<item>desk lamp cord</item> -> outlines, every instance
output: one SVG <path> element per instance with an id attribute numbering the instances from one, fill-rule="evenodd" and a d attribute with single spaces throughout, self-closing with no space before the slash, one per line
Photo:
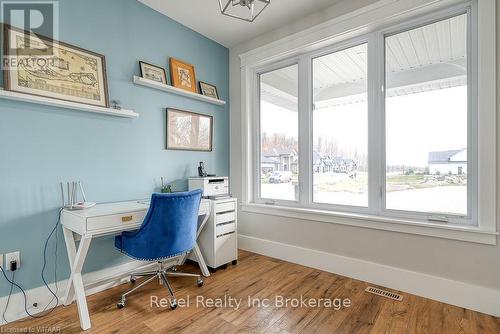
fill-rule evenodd
<path id="1" fill-rule="evenodd" d="M 27 303 L 27 297 L 26 293 L 23 288 L 14 281 L 14 275 L 12 275 L 12 280 L 8 278 L 2 266 L 0 266 L 0 270 L 5 278 L 11 285 L 11 289 L 9 295 L 8 301 L 5 309 L 3 315 L 4 316 L 9 302 L 12 291 L 13 286 L 17 287 L 23 294 L 24 304 L 24 309 L 27 315 L 32 318 L 40 318 L 45 316 L 51 313 L 59 304 L 59 299 L 57 295 L 58 288 L 57 283 L 57 241 L 58 243 L 57 229 L 60 223 L 61 217 L 62 207 L 59 211 L 57 221 L 46 240 L 44 245 L 43 258 L 43 266 L 41 272 L 41 277 L 43 282 L 45 286 L 49 291 L 53 297 L 49 302 L 42 312 L 46 310 L 55 298 L 56 304 L 48 312 L 42 315 L 35 315 L 31 314 L 28 310 Z M 47 250 L 48 244 L 54 233 L 56 233 L 55 258 L 55 271 L 54 275 L 55 279 L 56 293 L 51 289 L 45 278 L 45 271 L 47 263 Z"/>

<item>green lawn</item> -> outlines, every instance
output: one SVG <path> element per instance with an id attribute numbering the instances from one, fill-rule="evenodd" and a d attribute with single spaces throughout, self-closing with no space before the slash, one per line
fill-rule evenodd
<path id="1" fill-rule="evenodd" d="M 464 186 L 467 182 L 467 175 L 433 175 L 413 174 L 407 175 L 396 173 L 387 175 L 386 183 L 388 192 L 403 190 L 414 189 L 432 188 L 439 186 Z M 340 192 L 363 193 L 367 192 L 368 176 L 366 172 L 357 172 L 357 177 L 354 179 L 343 173 L 323 173 L 314 175 L 315 191 L 326 192 Z"/>
<path id="2" fill-rule="evenodd" d="M 467 175 L 435 175 L 413 174 L 407 175 L 394 173 L 396 174 L 389 174 L 386 179 L 387 191 L 394 191 L 410 189 L 416 189 L 431 188 L 439 186 L 464 186 L 467 182 Z"/>
<path id="3" fill-rule="evenodd" d="M 425 188 L 430 187 L 424 183 L 424 175 L 410 174 L 412 175 L 396 174 L 389 174 L 386 178 L 387 191 L 394 191 L 408 189 Z"/>
<path id="4" fill-rule="evenodd" d="M 415 189 L 431 188 L 439 186 L 462 186 L 467 184 L 467 175 L 435 175 L 413 174 L 407 175 L 400 173 L 392 173 L 387 175 L 386 182 L 388 192 Z M 314 174 L 314 190 L 318 192 L 337 192 L 366 193 L 368 190 L 368 176 L 367 172 L 356 172 L 356 178 L 350 178 L 346 173 L 320 173 Z M 293 174 L 292 181 L 295 185 L 298 181 L 298 174 Z M 269 177 L 261 177 L 261 183 L 269 183 Z"/>
<path id="5" fill-rule="evenodd" d="M 350 178 L 347 174 L 343 173 L 322 173 L 314 174 L 314 179 L 315 191 L 322 192 L 340 192 L 363 193 L 367 192 L 367 172 L 358 172 L 356 178 Z"/>
<path id="6" fill-rule="evenodd" d="M 266 175 L 266 176 L 261 175 L 261 182 L 262 184 L 266 184 L 269 183 L 269 176 Z M 292 174 L 292 183 L 298 183 L 298 174 L 294 174 L 296 173 Z"/>

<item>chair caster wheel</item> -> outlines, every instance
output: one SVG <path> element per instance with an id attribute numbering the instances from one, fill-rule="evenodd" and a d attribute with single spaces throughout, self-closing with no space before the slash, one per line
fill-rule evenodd
<path id="1" fill-rule="evenodd" d="M 171 310 L 175 310 L 176 309 L 178 305 L 176 300 L 175 300 L 171 302 L 170 306 Z"/>
<path id="2" fill-rule="evenodd" d="M 238 261 L 239 260 L 233 260 L 232 263 L 232 265 L 237 265 Z"/>
<path id="3" fill-rule="evenodd" d="M 198 278 L 197 282 L 197 286 L 200 287 L 202 287 L 204 285 L 204 281 L 200 278 Z"/>
<path id="4" fill-rule="evenodd" d="M 130 279 L 130 280 L 131 283 L 135 283 L 136 281 L 136 279 L 133 275 Z"/>
<path id="5" fill-rule="evenodd" d="M 177 272 L 177 267 L 175 266 L 170 269 L 170 270 L 174 272 Z"/>
<path id="6" fill-rule="evenodd" d="M 121 301 L 117 303 L 117 308 L 120 309 L 124 308 L 125 306 L 125 302 L 123 301 Z"/>

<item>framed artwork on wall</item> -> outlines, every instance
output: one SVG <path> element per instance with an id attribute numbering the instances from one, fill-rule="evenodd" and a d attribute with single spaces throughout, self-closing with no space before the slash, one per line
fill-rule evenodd
<path id="1" fill-rule="evenodd" d="M 170 150 L 208 151 L 212 151 L 213 139 L 213 117 L 208 115 L 168 108 L 166 117 L 167 139 L 166 148 Z"/>
<path id="2" fill-rule="evenodd" d="M 197 93 L 196 81 L 195 72 L 194 66 L 174 58 L 170 58 L 169 63 L 170 67 L 171 81 L 172 86 L 192 92 Z"/>
<path id="3" fill-rule="evenodd" d="M 139 61 L 140 67 L 141 77 L 150 80 L 161 83 L 166 85 L 167 83 L 167 78 L 165 69 L 161 67 L 142 61 Z"/>
<path id="4" fill-rule="evenodd" d="M 201 94 L 215 99 L 219 99 L 217 88 L 216 86 L 200 81 L 199 83 L 200 89 Z"/>
<path id="5" fill-rule="evenodd" d="M 65 43 L 40 36 L 6 25 L 4 29 L 4 85 L 6 90 L 63 100 L 109 108 L 109 102 L 106 71 L 105 56 Z"/>

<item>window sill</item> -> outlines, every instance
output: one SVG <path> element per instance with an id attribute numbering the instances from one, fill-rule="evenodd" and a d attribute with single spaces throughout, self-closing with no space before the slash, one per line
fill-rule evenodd
<path id="1" fill-rule="evenodd" d="M 322 210 L 290 207 L 262 204 L 250 203 L 241 205 L 241 210 L 245 212 L 285 217 L 320 222 L 337 224 L 368 228 L 395 232 L 412 234 L 435 237 L 491 245 L 496 245 L 498 232 L 483 230 L 475 226 L 465 226 L 446 224 L 442 224 L 427 222 L 419 222 L 408 220 L 369 215 L 335 212 Z"/>

